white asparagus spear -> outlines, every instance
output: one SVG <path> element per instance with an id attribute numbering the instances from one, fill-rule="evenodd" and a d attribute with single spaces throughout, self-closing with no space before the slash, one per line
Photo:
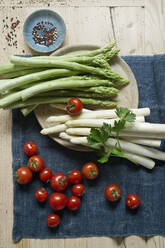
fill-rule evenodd
<path id="1" fill-rule="evenodd" d="M 141 145 L 136 144 L 126 141 L 122 140 L 118 140 L 120 141 L 120 145 L 122 149 L 128 152 L 130 152 L 135 153 L 135 154 L 144 156 L 156 159 L 165 161 L 165 152 L 160 151 L 153 148 L 145 147 Z M 110 147 L 114 147 L 116 143 L 116 140 L 111 138 L 112 139 L 108 139 L 108 142 L 107 140 L 106 145 Z"/>
<path id="2" fill-rule="evenodd" d="M 143 166 L 148 169 L 153 169 L 155 165 L 155 161 L 154 161 L 151 159 L 147 158 L 143 156 L 139 156 L 139 155 L 133 153 L 127 152 L 124 151 L 125 155 L 129 158 L 133 160 L 138 164 Z"/>
<path id="3" fill-rule="evenodd" d="M 143 132 L 139 133 L 133 132 L 128 132 L 123 130 L 123 131 L 120 132 L 119 135 L 121 138 L 124 137 L 128 138 L 131 137 L 135 139 L 135 138 L 150 139 L 161 139 L 165 138 L 165 134 L 159 134 L 161 135 L 157 134 L 149 133 L 148 134 Z M 81 127 L 83 128 L 79 127 L 76 127 L 72 128 L 68 128 L 66 131 L 67 134 L 71 135 L 84 136 L 88 136 L 90 133 L 91 128 Z"/>
<path id="4" fill-rule="evenodd" d="M 133 123 L 126 123 L 125 129 L 124 129 L 123 133 L 127 131 L 128 132 L 145 133 L 149 134 L 148 133 L 152 134 L 153 133 L 161 136 L 165 136 L 165 124 L 157 124 L 141 122 L 136 121 Z M 103 123 L 107 123 L 112 125 L 113 127 L 114 123 L 114 120 L 116 119 L 110 120 L 103 120 L 85 119 L 81 119 L 83 120 L 79 120 L 67 121 L 66 124 L 69 127 L 95 127 L 97 128 L 102 127 Z"/>
<path id="5" fill-rule="evenodd" d="M 134 144 L 130 142 L 122 140 L 118 140 L 120 141 L 120 145 L 121 147 L 124 151 L 133 153 L 139 155 L 156 159 L 165 161 L 165 152 L 162 152 L 158 150 L 152 148 L 146 147 L 136 144 Z M 87 137 L 79 137 L 75 138 L 72 138 L 70 141 L 75 144 L 80 144 L 84 145 L 88 144 Z M 111 148 L 115 146 L 117 140 L 110 138 L 106 143 L 107 146 Z"/>
<path id="6" fill-rule="evenodd" d="M 118 118 L 115 119 L 82 119 L 70 120 L 65 123 L 68 127 L 79 127 L 77 126 L 82 127 L 102 127 L 103 123 L 105 123 L 109 124 L 113 126 L 115 121 L 121 120 Z M 144 121 L 144 116 L 139 116 L 135 119 L 137 120 L 133 123 L 141 122 L 144 122 L 145 120 Z"/>
<path id="7" fill-rule="evenodd" d="M 160 147 L 161 141 L 161 140 L 154 139 L 148 138 L 131 137 L 127 137 L 123 136 L 125 137 L 121 137 L 123 139 L 133 143 L 149 146 L 156 147 Z M 68 128 L 66 131 L 66 132 L 68 135 L 83 136 L 88 136 L 90 134 L 90 130 L 92 129 L 88 128 Z M 120 136 L 120 132 L 119 135 Z"/>
<path id="8" fill-rule="evenodd" d="M 51 123 L 64 123 L 70 120 L 75 120 L 84 119 L 83 116 L 85 116 L 86 113 L 85 111 L 85 115 L 83 112 L 81 115 L 73 117 L 74 116 L 66 115 L 59 115 L 49 116 L 46 120 L 46 122 Z M 144 122 L 145 121 L 144 116 L 137 116 L 136 119 L 136 121 Z M 115 119 L 112 120 L 119 120 L 119 118 Z M 97 119 L 99 118 L 95 118 L 93 119 Z"/>
<path id="9" fill-rule="evenodd" d="M 120 132 L 119 136 L 122 137 L 132 137 L 136 138 L 137 137 L 141 138 L 145 138 L 160 139 L 165 139 L 165 133 L 159 133 L 161 134 L 157 133 L 150 133 L 142 132 L 130 131 L 126 131 L 124 130 Z"/>
<path id="10" fill-rule="evenodd" d="M 59 133 L 59 137 L 62 139 L 70 141 L 70 139 L 74 138 L 75 136 L 68 135 L 68 134 L 64 132 L 60 132 L 62 133 Z"/>
<path id="11" fill-rule="evenodd" d="M 57 125 L 52 127 L 42 129 L 40 133 L 44 135 L 54 134 L 57 133 L 65 131 L 67 128 L 68 127 L 64 124 L 59 124 L 61 125 Z"/>
<path id="12" fill-rule="evenodd" d="M 48 117 L 46 121 L 50 123 L 51 122 L 63 122 L 63 123 L 69 120 L 78 119 L 110 119 L 117 118 L 117 116 L 115 112 L 115 110 L 103 110 L 93 111 L 87 112 L 89 111 L 84 111 L 84 108 L 82 113 L 77 117 L 72 117 L 68 115 L 54 116 L 52 116 Z M 137 116 L 146 116 L 150 114 L 150 109 L 148 108 L 143 108 L 139 109 L 134 109 L 132 110 Z M 136 118 L 138 121 L 138 117 Z"/>
<path id="13" fill-rule="evenodd" d="M 137 138 L 133 137 L 123 137 L 121 138 L 127 141 L 137 144 L 139 144 L 147 146 L 156 147 L 160 147 L 161 143 L 161 140 L 151 139 L 147 138 L 143 138 L 135 137 Z"/>
<path id="14" fill-rule="evenodd" d="M 91 128 L 83 128 L 77 127 L 79 128 L 68 128 L 67 127 L 66 132 L 68 135 L 83 136 L 88 136 L 90 133 Z"/>
<path id="15" fill-rule="evenodd" d="M 125 155 L 132 159 L 139 164 L 149 169 L 151 169 L 155 166 L 155 162 L 151 159 L 145 157 L 141 155 L 138 155 L 134 153 L 128 152 L 124 150 Z M 79 144 L 83 145 L 88 146 L 87 138 L 85 137 L 78 137 L 74 138 L 72 138 L 71 137 L 70 142 L 74 144 Z"/>
<path id="16" fill-rule="evenodd" d="M 69 115 L 61 115 L 51 116 L 46 119 L 46 122 L 51 123 L 55 123 L 53 124 L 58 123 L 64 123 L 70 120 L 76 120 L 83 119 L 82 116 L 83 118 L 84 114 L 83 112 L 82 114 L 76 117 L 73 117 Z M 136 116 L 136 121 L 144 122 L 145 121 L 144 116 L 138 116 L 137 118 Z M 119 120 L 119 118 L 115 118 L 117 119 L 112 119 L 115 120 Z"/>

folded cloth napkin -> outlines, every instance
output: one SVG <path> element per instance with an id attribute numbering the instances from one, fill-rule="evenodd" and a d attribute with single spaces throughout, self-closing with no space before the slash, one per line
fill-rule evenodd
<path id="1" fill-rule="evenodd" d="M 93 236 L 122 236 L 134 234 L 147 236 L 154 235 L 165 235 L 165 210 L 164 212 L 165 196 L 164 192 L 165 184 L 165 162 L 156 161 L 156 167 L 151 171 L 139 166 L 137 166 L 126 160 L 118 158 L 113 158 L 105 165 L 100 165 L 100 177 L 92 181 L 82 180 L 85 185 L 86 192 L 82 199 L 82 204 L 80 209 L 73 213 L 66 209 L 61 212 L 61 223 L 59 227 L 54 229 L 47 227 L 46 221 L 47 215 L 53 212 L 50 208 L 48 202 L 39 205 L 34 196 L 34 191 L 43 185 L 39 180 L 37 174 L 31 184 L 26 186 L 21 186 L 14 182 L 14 213 L 13 240 L 17 241 L 23 238 L 55 238 Z M 95 153 L 88 153 L 73 151 L 61 146 L 49 138 L 40 134 L 41 129 L 33 113 L 26 118 L 17 110 L 13 110 L 13 117 L 12 140 L 13 166 L 13 175 L 20 166 L 26 166 L 28 159 L 24 153 L 23 148 L 25 142 L 31 140 L 37 144 L 39 149 L 39 154 L 44 158 L 46 167 L 51 168 L 53 173 L 60 172 L 66 173 L 76 168 L 81 170 L 81 166 L 88 161 L 96 162 L 97 160 Z M 139 107 L 151 107 L 151 116 L 146 120 L 156 123 L 165 123 L 164 107 L 165 105 L 165 55 L 158 55 L 154 56 L 132 56 L 123 58 L 130 66 L 135 75 L 139 89 Z M 104 189 L 110 183 L 119 185 L 122 190 L 122 199 L 117 203 L 109 203 L 104 196 Z M 128 193 L 134 193 L 138 194 L 141 200 L 141 205 L 137 211 L 130 211 L 125 205 L 125 200 Z M 66 191 L 67 196 L 71 195 L 71 186 Z M 48 189 L 49 195 L 52 192 L 49 186 L 44 187 Z M 165 149 L 165 145 L 163 142 L 161 149 Z"/>

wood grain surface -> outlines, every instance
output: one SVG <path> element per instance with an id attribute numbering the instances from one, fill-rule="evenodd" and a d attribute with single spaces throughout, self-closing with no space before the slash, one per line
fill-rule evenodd
<path id="1" fill-rule="evenodd" d="M 27 16 L 33 11 L 39 8 L 50 8 L 56 11 L 64 18 L 67 28 L 67 36 L 64 45 L 86 43 L 103 45 L 115 38 L 121 50 L 120 55 L 150 54 L 161 53 L 165 53 L 165 16 L 164 12 L 165 4 L 165 0 L 48 0 L 0 0 L 0 27 L 1 43 L 0 50 L 1 54 L 0 59 L 1 64 L 6 63 L 12 54 L 22 54 L 23 49 L 27 55 L 33 52 L 25 44 L 22 33 L 23 24 Z M 0 110 L 0 150 L 1 162 L 0 185 L 0 248 L 52 248 L 56 247 L 61 248 L 99 248 L 101 247 L 108 248 L 112 247 L 117 248 L 127 247 L 132 248 L 161 248 L 165 247 L 165 238 L 160 236 L 146 237 L 131 236 L 123 238 L 99 237 L 68 239 L 51 239 L 47 240 L 31 239 L 24 239 L 15 245 L 12 241 L 13 205 L 13 187 L 11 141 L 11 134 L 12 122 L 11 112 Z M 16 31 L 18 43 L 18 48 L 7 46 L 5 38 L 6 33 L 3 28 L 4 24 L 2 20 L 8 18 L 8 23 L 12 17 L 20 19 L 20 24 Z"/>

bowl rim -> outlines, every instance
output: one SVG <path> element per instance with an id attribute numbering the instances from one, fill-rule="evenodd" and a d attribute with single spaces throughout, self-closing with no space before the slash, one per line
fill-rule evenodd
<path id="1" fill-rule="evenodd" d="M 55 11 L 50 9 L 46 9 L 44 8 L 42 9 L 41 9 L 34 11 L 29 15 L 28 16 L 25 21 L 23 27 L 23 33 L 24 39 L 27 45 L 34 51 L 41 53 L 50 53 L 55 51 L 61 47 L 66 37 L 66 25 L 63 18 Z M 34 15 L 39 12 L 40 12 L 43 11 L 50 12 L 54 14 L 60 18 L 62 23 L 63 23 L 64 29 L 64 37 L 61 41 L 58 47 L 56 48 L 51 49 L 48 51 L 42 51 L 38 49 L 32 47 L 27 40 L 26 37 L 25 32 L 26 34 L 25 28 L 26 30 L 25 26 L 27 25 L 27 21 Z"/>

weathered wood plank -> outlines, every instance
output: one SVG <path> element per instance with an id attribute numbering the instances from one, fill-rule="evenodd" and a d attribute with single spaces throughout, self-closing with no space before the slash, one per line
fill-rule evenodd
<path id="1" fill-rule="evenodd" d="M 147 238 L 147 247 L 150 248 L 165 248 L 165 237 L 158 236 L 155 236 Z"/>
<path id="2" fill-rule="evenodd" d="M 144 2 L 146 1 L 142 0 L 100 0 L 102 1 L 98 0 L 78 0 L 80 1 L 74 0 L 69 0 L 69 3 L 67 3 L 71 6 L 89 6 L 87 7 L 94 6 L 98 6 L 102 7 L 100 6 L 115 7 L 130 7 L 134 6 L 135 7 L 144 6 Z"/>
<path id="3" fill-rule="evenodd" d="M 65 44 L 95 44 L 102 45 L 107 43 L 114 39 L 112 26 L 110 18 L 109 9 L 110 8 L 89 7 L 91 8 L 84 7 L 78 8 L 80 7 L 70 7 L 65 9 L 65 13 L 61 11 L 63 9 L 60 9 L 61 13 L 65 16 L 65 21 L 67 25 L 67 38 Z"/>
<path id="4" fill-rule="evenodd" d="M 132 55 L 139 54 L 139 55 L 144 53 L 144 8 L 138 7 L 140 8 L 134 7 L 128 7 L 130 8 L 122 7 L 123 8 L 119 7 L 115 8 L 111 8 L 111 14 L 113 22 L 113 27 L 115 39 L 117 40 L 118 47 L 121 49 L 120 55 Z"/>
<path id="5" fill-rule="evenodd" d="M 94 237 L 87 240 L 88 247 L 87 245 L 87 247 L 98 248 L 102 247 L 107 248 L 114 247 L 112 248 L 117 248 L 122 247 L 123 243 L 123 238 L 117 237 Z"/>
<path id="6" fill-rule="evenodd" d="M 65 239 L 64 242 L 64 248 L 72 248 L 70 247 L 75 248 L 87 248 L 91 246 L 88 246 L 87 241 L 88 243 L 88 238 L 75 238 L 73 239 Z M 90 237 L 89 239 L 91 239 Z"/>
<path id="7" fill-rule="evenodd" d="M 57 247 L 60 248 L 64 248 L 64 239 L 41 239 L 43 240 L 39 239 L 30 239 L 29 242 L 29 247 L 24 246 L 22 247 L 29 248 L 46 248 L 44 247 L 49 248 L 53 248 Z M 23 239 L 23 245 L 24 243 L 25 239 L 24 241 Z"/>
<path id="8" fill-rule="evenodd" d="M 13 224 L 12 215 L 13 206 L 12 187 L 12 182 L 13 178 L 12 173 L 12 165 L 11 142 L 11 112 L 2 110 L 0 110 L 0 141 L 1 147 L 0 145 L 1 163 L 0 184 L 0 238 L 0 248 L 8 248 L 12 247 L 12 222 Z M 21 244 L 19 244 L 17 248 L 21 248 Z"/>
<path id="9" fill-rule="evenodd" d="M 135 7 L 144 6 L 144 4 L 145 0 L 77 0 L 48 0 L 50 1 L 44 0 L 1 0 L 0 5 L 3 6 L 13 6 L 22 7 L 26 6 L 31 7 L 37 6 L 35 7 L 46 6 L 52 6 L 50 7 L 57 6 L 68 6 L 73 7 L 77 6 L 86 7 L 84 6 L 91 7 L 118 7 L 116 6 L 121 7 L 123 6 L 128 7 L 133 6 Z"/>
<path id="10" fill-rule="evenodd" d="M 164 33 L 165 27 L 165 16 L 164 11 L 165 5 L 165 1 L 163 0 L 156 1 L 152 0 L 146 0 L 145 3 L 145 30 L 144 34 L 145 38 L 145 54 L 151 54 L 160 53 L 164 53 L 165 51 L 165 31 Z"/>
<path id="11" fill-rule="evenodd" d="M 132 235 L 131 236 L 125 237 L 123 241 L 123 247 L 130 248 L 145 248 L 147 247 L 147 243 L 145 238 L 143 237 Z"/>

